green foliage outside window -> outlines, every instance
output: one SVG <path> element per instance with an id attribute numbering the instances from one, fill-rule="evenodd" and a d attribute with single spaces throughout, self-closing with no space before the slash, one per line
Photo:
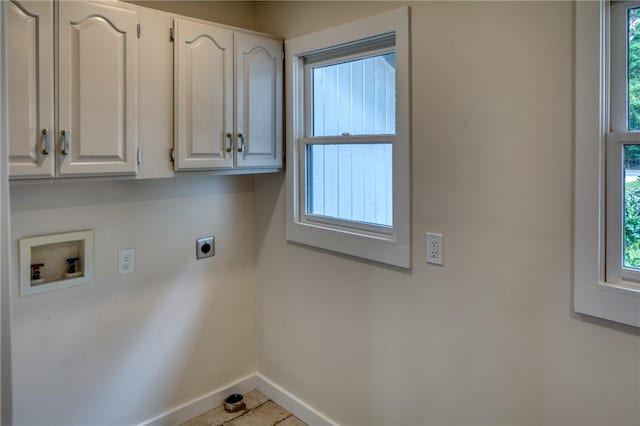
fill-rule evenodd
<path id="1" fill-rule="evenodd" d="M 628 111 L 628 124 L 629 130 L 640 130 L 640 8 L 636 8 L 628 10 L 628 104 L 629 102 Z"/>
<path id="2" fill-rule="evenodd" d="M 633 8 L 628 10 L 628 19 L 627 24 L 628 34 L 628 130 L 640 130 L 640 8 Z M 627 267 L 640 268 L 640 179 L 632 182 L 625 183 L 624 198 L 624 255 L 623 264 Z M 624 151 L 624 166 L 626 170 L 640 170 L 640 145 L 626 145 Z"/>
<path id="3" fill-rule="evenodd" d="M 627 267 L 640 268 L 640 181 L 636 181 L 625 184 L 625 212 L 624 235 L 624 265 Z"/>

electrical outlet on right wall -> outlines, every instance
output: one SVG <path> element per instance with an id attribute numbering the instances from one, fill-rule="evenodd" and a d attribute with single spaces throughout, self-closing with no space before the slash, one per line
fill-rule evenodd
<path id="1" fill-rule="evenodd" d="M 426 257 L 426 262 L 429 263 L 439 265 L 443 265 L 443 234 L 427 233 L 425 235 Z"/>
<path id="2" fill-rule="evenodd" d="M 135 249 L 123 249 L 118 251 L 118 269 L 119 275 L 129 274 L 135 272 Z"/>

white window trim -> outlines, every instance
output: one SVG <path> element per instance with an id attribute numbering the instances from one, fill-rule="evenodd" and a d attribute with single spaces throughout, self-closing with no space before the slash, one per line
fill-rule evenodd
<path id="1" fill-rule="evenodd" d="M 287 173 L 287 240 L 404 268 L 411 268 L 411 222 L 410 187 L 411 171 L 410 146 L 411 135 L 410 120 L 410 48 L 409 7 L 404 7 L 285 41 L 286 61 Z M 393 138 L 393 228 L 391 232 L 379 232 L 379 227 L 375 227 L 376 232 L 339 226 L 337 221 L 333 224 L 328 221 L 308 220 L 302 207 L 304 190 L 300 184 L 303 165 L 305 103 L 304 98 L 304 57 L 330 48 L 368 39 L 391 32 L 395 32 L 396 72 L 396 134 Z"/>
<path id="2" fill-rule="evenodd" d="M 605 136 L 608 131 L 608 18 L 608 3 L 604 0 L 596 2 L 576 2 L 575 7 L 576 16 L 575 99 L 574 206 L 574 308 L 576 312 L 640 327 L 640 292 L 636 286 L 623 282 L 610 282 L 605 280 L 605 189 L 607 183 L 605 177 Z"/>

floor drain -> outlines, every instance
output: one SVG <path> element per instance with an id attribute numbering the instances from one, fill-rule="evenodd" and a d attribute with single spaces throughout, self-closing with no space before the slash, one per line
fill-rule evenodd
<path id="1" fill-rule="evenodd" d="M 239 394 L 233 394 L 229 396 L 224 400 L 224 409 L 228 412 L 235 412 L 243 410 L 247 407 L 243 399 L 243 395 Z"/>

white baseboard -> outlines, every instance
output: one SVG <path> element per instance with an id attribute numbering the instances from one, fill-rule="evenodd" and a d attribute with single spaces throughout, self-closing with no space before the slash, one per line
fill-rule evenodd
<path id="1" fill-rule="evenodd" d="M 137 426 L 174 426 L 179 425 L 222 404 L 225 398 L 232 393 L 246 393 L 252 390 L 256 389 L 256 373 L 251 375 L 194 399 L 157 416 L 141 423 Z"/>
<path id="2" fill-rule="evenodd" d="M 337 423 L 315 409 L 261 374 L 256 374 L 256 388 L 266 396 L 306 423 L 311 426 L 324 426 L 337 425 Z"/>
<path id="3" fill-rule="evenodd" d="M 338 424 L 277 384 L 260 374 L 252 374 L 239 380 L 180 405 L 140 424 L 137 426 L 174 426 L 179 425 L 210 410 L 215 407 L 221 405 L 226 397 L 233 393 L 246 393 L 256 389 L 310 426 L 330 426 Z"/>

